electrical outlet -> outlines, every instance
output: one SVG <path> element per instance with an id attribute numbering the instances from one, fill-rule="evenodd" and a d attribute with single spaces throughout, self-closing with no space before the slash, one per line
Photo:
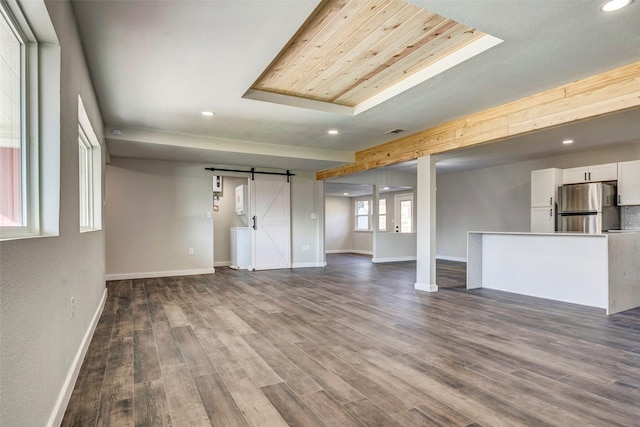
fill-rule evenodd
<path id="1" fill-rule="evenodd" d="M 189 255 L 194 255 L 195 251 L 194 253 L 194 248 L 189 248 L 188 251 Z"/>
<path id="2" fill-rule="evenodd" d="M 303 245 L 302 248 L 303 251 L 309 251 L 310 248 L 309 245 Z"/>
<path id="3" fill-rule="evenodd" d="M 212 213 L 211 211 L 207 211 L 206 213 L 206 217 L 207 219 L 211 219 L 212 217 Z"/>
<path id="4" fill-rule="evenodd" d="M 75 301 L 74 297 L 71 297 L 70 302 L 70 318 L 73 318 L 75 314 Z"/>

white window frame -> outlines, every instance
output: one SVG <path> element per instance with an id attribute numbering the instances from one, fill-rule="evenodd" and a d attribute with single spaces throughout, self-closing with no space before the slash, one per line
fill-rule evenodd
<path id="1" fill-rule="evenodd" d="M 387 231 L 387 198 L 380 198 L 378 202 L 378 231 L 383 231 L 381 232 Z"/>
<path id="2" fill-rule="evenodd" d="M 38 61 L 38 44 L 26 18 L 15 4 L 0 2 L 0 12 L 2 19 L 6 20 L 21 44 L 20 110 L 21 170 L 22 226 L 0 226 L 0 240 L 6 240 L 10 239 L 37 236 L 40 232 L 40 219 L 39 158 L 39 130 L 38 126 L 39 120 L 38 112 L 39 108 L 38 85 L 39 76 Z"/>
<path id="3" fill-rule="evenodd" d="M 372 200 L 368 199 L 354 199 L 354 231 L 361 232 L 366 232 L 371 231 L 372 207 Z M 367 202 L 367 209 L 368 213 L 366 215 L 358 214 L 358 202 Z M 367 216 L 367 228 L 359 228 L 358 225 L 359 221 L 357 220 L 361 217 Z"/>
<path id="4" fill-rule="evenodd" d="M 79 157 L 78 161 L 79 171 L 78 175 L 79 181 L 79 222 L 80 232 L 98 231 L 102 229 L 102 153 L 101 146 L 90 122 L 83 103 L 82 98 L 78 95 L 78 153 Z"/>

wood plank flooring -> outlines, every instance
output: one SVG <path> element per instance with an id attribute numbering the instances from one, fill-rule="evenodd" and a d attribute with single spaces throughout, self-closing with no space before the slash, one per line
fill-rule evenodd
<path id="1" fill-rule="evenodd" d="M 464 290 L 464 263 L 438 262 L 439 293 L 415 292 L 415 263 L 372 264 L 356 257 L 333 255 L 326 268 L 247 272 L 222 268 L 209 275 L 109 282 L 107 302 L 85 359 L 63 421 L 63 426 L 523 426 L 640 426 L 640 309 L 607 317 L 602 310 L 483 289 Z"/>

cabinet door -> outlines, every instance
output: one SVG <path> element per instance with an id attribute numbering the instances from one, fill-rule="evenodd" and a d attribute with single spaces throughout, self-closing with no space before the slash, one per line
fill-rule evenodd
<path id="1" fill-rule="evenodd" d="M 564 185 L 565 184 L 583 183 L 587 181 L 589 171 L 588 167 L 577 167 L 575 168 L 563 169 L 563 177 L 562 181 Z"/>
<path id="2" fill-rule="evenodd" d="M 531 232 L 536 233 L 555 233 L 555 212 L 554 208 L 550 207 L 546 207 L 542 208 L 531 208 Z"/>
<path id="3" fill-rule="evenodd" d="M 636 161 L 624 162 L 618 163 L 618 205 L 640 205 L 640 160 Z"/>
<path id="4" fill-rule="evenodd" d="M 589 166 L 588 175 L 588 180 L 593 182 L 612 181 L 618 179 L 618 174 L 617 163 L 610 163 L 608 164 L 603 164 L 599 165 Z"/>
<path id="5" fill-rule="evenodd" d="M 555 183 L 554 170 L 552 169 L 545 169 L 541 170 L 535 170 L 531 172 L 531 207 L 544 207 L 553 205 Z"/>

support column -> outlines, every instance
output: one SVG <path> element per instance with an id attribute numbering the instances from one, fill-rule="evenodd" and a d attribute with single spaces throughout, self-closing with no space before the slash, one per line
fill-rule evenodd
<path id="1" fill-rule="evenodd" d="M 434 156 L 428 155 L 417 158 L 417 215 L 416 219 L 417 243 L 416 281 L 414 289 L 430 292 L 434 292 L 438 290 L 436 283 L 436 169 Z"/>

